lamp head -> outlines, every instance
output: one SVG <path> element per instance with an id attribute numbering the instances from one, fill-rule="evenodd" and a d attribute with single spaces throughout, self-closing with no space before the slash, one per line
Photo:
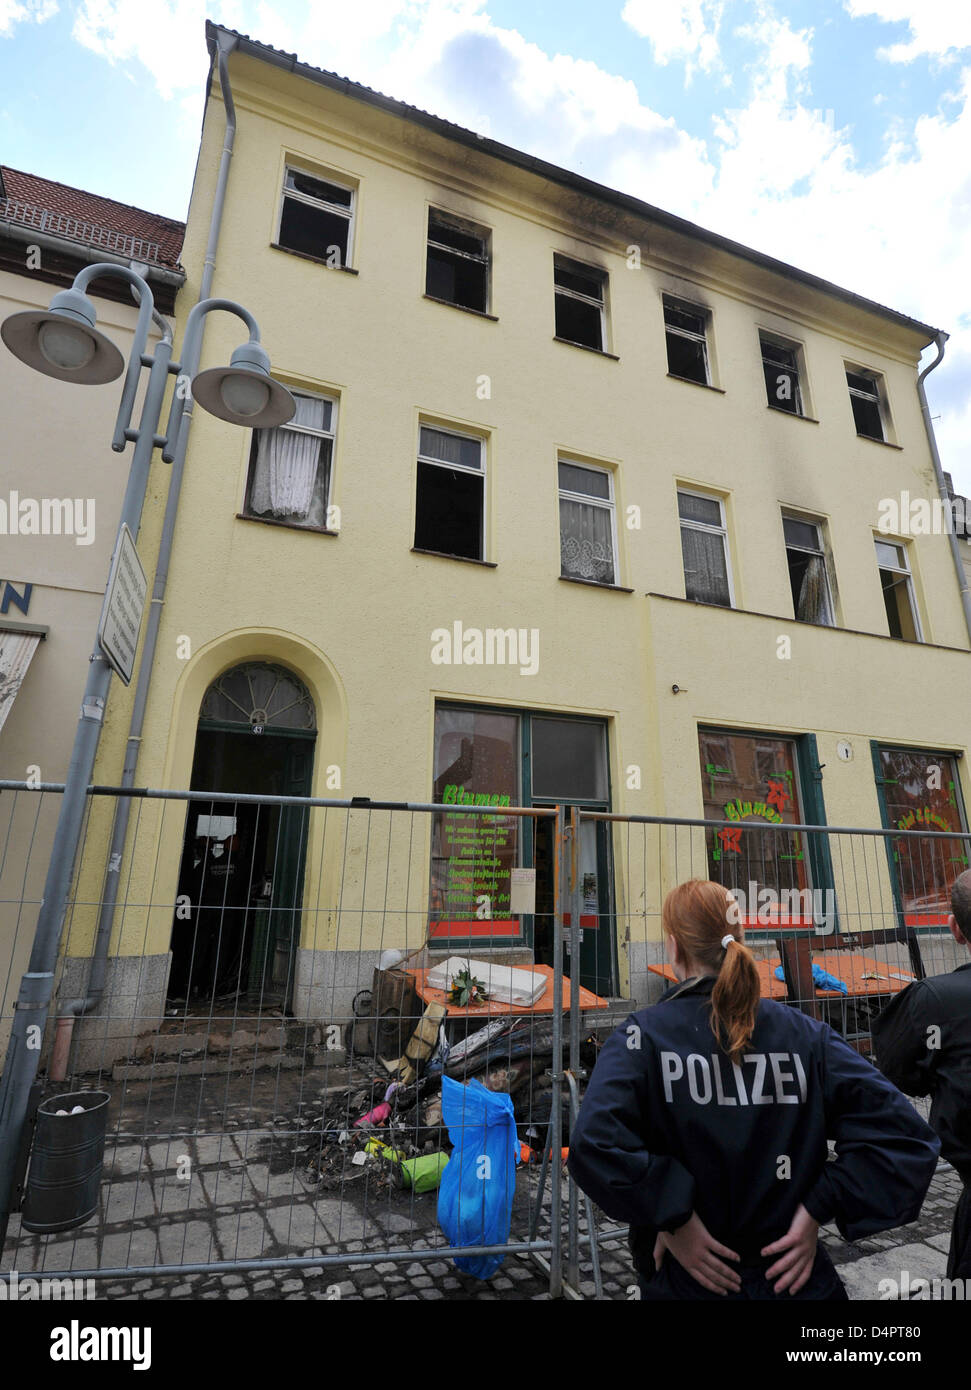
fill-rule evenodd
<path id="1" fill-rule="evenodd" d="M 228 367 L 212 368 L 198 374 L 192 383 L 192 394 L 202 407 L 219 418 L 249 428 L 272 428 L 287 422 L 296 413 L 296 405 L 289 391 L 269 375 L 269 356 L 259 343 L 251 341 L 235 349 Z"/>
<path id="2" fill-rule="evenodd" d="M 112 342 L 95 328 L 96 312 L 90 299 L 81 291 L 69 289 L 55 294 L 47 311 L 26 311 L 9 316 L 0 326 L 0 336 L 11 352 L 27 365 L 51 377 L 80 384 L 105 384 L 121 375 L 124 365 L 122 354 Z"/>

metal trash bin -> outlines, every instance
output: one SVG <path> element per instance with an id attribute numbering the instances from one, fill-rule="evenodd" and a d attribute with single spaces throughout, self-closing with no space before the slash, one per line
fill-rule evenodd
<path id="1" fill-rule="evenodd" d="M 83 1224 L 95 1214 L 98 1204 L 107 1126 L 109 1094 L 103 1091 L 86 1091 L 56 1096 L 45 1101 L 38 1107 L 28 1175 L 21 1215 L 22 1228 L 35 1234 L 60 1232 Z M 78 1104 L 84 1108 L 79 1114 L 70 1113 Z M 57 1115 L 58 1109 L 69 1113 Z"/>

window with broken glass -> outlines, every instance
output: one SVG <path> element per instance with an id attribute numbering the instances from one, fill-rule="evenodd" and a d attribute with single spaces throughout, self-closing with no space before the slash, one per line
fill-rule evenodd
<path id="1" fill-rule="evenodd" d="M 835 625 L 821 525 L 816 522 L 783 514 L 783 526 L 789 575 L 795 618 L 799 621 L 824 625 Z"/>
<path id="2" fill-rule="evenodd" d="M 710 384 L 710 378 L 706 330 L 708 315 L 706 310 L 664 296 L 663 306 L 669 374 L 680 378 L 706 385 Z"/>
<path id="3" fill-rule="evenodd" d="M 847 369 L 846 377 L 857 433 L 865 437 L 886 442 L 878 381 L 875 375 Z"/>
<path id="4" fill-rule="evenodd" d="M 876 553 L 890 635 L 898 640 L 923 641 L 906 546 L 875 538 Z"/>
<path id="5" fill-rule="evenodd" d="M 287 424 L 276 428 L 253 431 L 247 490 L 243 514 L 250 517 L 278 520 L 290 525 L 326 529 L 337 418 L 337 401 L 331 398 L 290 391 L 296 403 L 296 413 Z"/>
<path id="6" fill-rule="evenodd" d="M 283 248 L 296 251 L 324 261 L 333 268 L 346 268 L 350 262 L 355 194 L 352 188 L 313 176 L 288 166 L 285 175 L 278 243 Z"/>
<path id="7" fill-rule="evenodd" d="M 570 461 L 559 461 L 558 467 L 560 526 L 561 576 L 610 584 L 616 583 L 616 533 L 612 475 L 606 470 Z"/>
<path id="8" fill-rule="evenodd" d="M 606 352 L 606 310 L 605 306 L 606 274 L 597 268 L 556 255 L 554 265 L 555 334 L 558 339 Z"/>
<path id="9" fill-rule="evenodd" d="M 761 352 L 768 405 L 798 415 L 804 415 L 799 368 L 799 350 L 796 344 L 786 344 L 760 333 Z"/>
<path id="10" fill-rule="evenodd" d="M 456 306 L 486 313 L 489 306 L 489 234 L 487 229 L 431 207 L 429 211 L 425 294 Z"/>
<path id="11" fill-rule="evenodd" d="M 418 453 L 415 548 L 468 559 L 483 560 L 485 539 L 484 496 L 485 477 L 484 442 L 481 438 L 421 425 Z"/>

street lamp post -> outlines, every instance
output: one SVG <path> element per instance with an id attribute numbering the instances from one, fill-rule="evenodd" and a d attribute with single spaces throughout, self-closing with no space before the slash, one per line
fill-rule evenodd
<path id="1" fill-rule="evenodd" d="M 172 363 L 172 332 L 156 311 L 149 284 L 131 268 L 101 262 L 82 269 L 70 289 L 54 295 L 49 310 L 13 314 L 0 325 L 0 336 L 9 349 L 28 365 L 57 379 L 90 385 L 106 383 L 120 376 L 125 364 L 117 347 L 96 329 L 96 309 L 84 291 L 93 280 L 111 276 L 128 282 L 138 301 L 139 311 L 111 447 L 120 453 L 128 442 L 135 443 L 114 552 L 120 546 L 124 526 L 137 538 L 153 451 L 160 446 L 164 461 L 171 462 L 186 413 L 188 389 L 211 414 L 248 428 L 267 428 L 287 422 L 296 411 L 292 395 L 269 375 L 269 358 L 259 342 L 259 329 L 250 312 L 230 299 L 208 299 L 195 305 L 188 316 L 181 363 Z M 113 669 L 97 637 L 92 654 L 27 970 L 22 978 L 0 1085 L 0 1251 L 5 1241 L 15 1168 L 53 994 L 54 977 L 67 903 Z M 205 315 L 214 310 L 227 310 L 242 319 L 249 331 L 249 341 L 234 351 L 229 367 L 211 369 L 197 375 Z M 168 375 L 178 377 L 165 436 L 157 434 Z M 137 429 L 130 425 L 141 368 L 150 369 Z M 146 352 L 150 322 L 155 319 L 163 334 L 152 355 Z"/>

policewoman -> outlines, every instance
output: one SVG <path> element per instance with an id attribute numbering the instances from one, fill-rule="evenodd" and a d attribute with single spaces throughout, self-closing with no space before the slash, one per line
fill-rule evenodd
<path id="1" fill-rule="evenodd" d="M 610 1218 L 629 1223 L 632 1252 L 644 1299 L 846 1299 L 846 1293 L 827 1253 L 817 1242 L 818 1226 L 834 1221 L 844 1239 L 855 1239 L 916 1220 L 936 1165 L 940 1142 L 901 1093 L 830 1028 L 792 1007 L 761 998 L 754 958 L 743 942 L 738 905 L 725 888 L 711 881 L 691 880 L 668 893 L 662 913 L 669 958 L 679 981 L 656 1004 L 633 1014 L 607 1039 L 593 1071 L 571 1142 L 568 1165 L 573 1178 Z M 835 1159 L 828 1162 L 827 1140 L 835 1140 Z"/>

